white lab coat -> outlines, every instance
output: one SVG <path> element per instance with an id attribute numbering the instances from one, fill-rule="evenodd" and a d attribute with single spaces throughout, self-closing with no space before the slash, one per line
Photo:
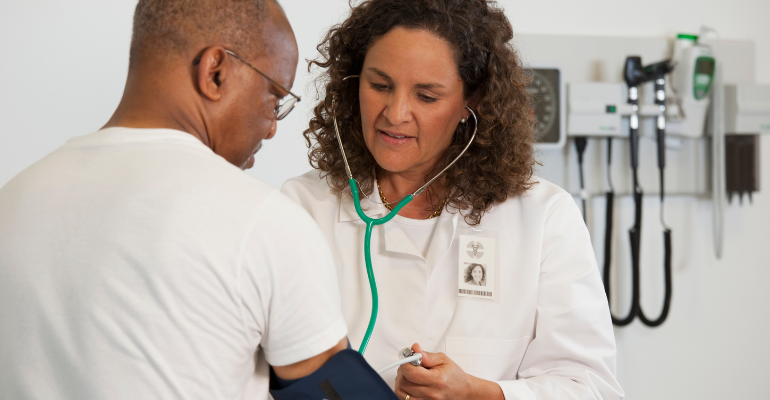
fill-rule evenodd
<path id="1" fill-rule="evenodd" d="M 617 399 L 624 395 L 615 377 L 616 349 L 609 311 L 588 233 L 574 200 L 564 190 L 542 179 L 538 183 L 523 196 L 512 198 L 491 208 L 475 229 L 498 232 L 497 292 L 494 300 L 458 297 L 458 229 L 470 227 L 459 214 L 445 211 L 441 214 L 426 257 L 419 253 L 405 233 L 393 222 L 375 227 L 372 237 L 372 258 L 379 296 L 379 314 L 365 358 L 376 369 L 395 361 L 399 350 L 417 342 L 428 352 L 444 352 L 469 374 L 499 383 L 507 399 Z M 349 339 L 355 349 L 360 344 L 368 324 L 372 304 L 363 251 L 365 225 L 357 216 L 350 196 L 335 196 L 316 170 L 285 182 L 282 191 L 308 211 L 323 231 L 336 257 L 344 317 L 349 327 Z M 384 216 L 387 211 L 383 206 L 365 201 L 361 203 L 369 216 Z M 396 373 L 395 368 L 382 376 L 393 387 Z"/>

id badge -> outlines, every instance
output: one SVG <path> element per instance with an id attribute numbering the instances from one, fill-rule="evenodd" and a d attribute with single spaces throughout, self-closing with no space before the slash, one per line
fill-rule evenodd
<path id="1" fill-rule="evenodd" d="M 491 231 L 482 231 L 472 229 L 460 232 L 459 239 L 458 276 L 458 295 L 464 297 L 472 297 L 486 299 L 495 299 L 496 283 L 497 241 L 497 232 Z"/>

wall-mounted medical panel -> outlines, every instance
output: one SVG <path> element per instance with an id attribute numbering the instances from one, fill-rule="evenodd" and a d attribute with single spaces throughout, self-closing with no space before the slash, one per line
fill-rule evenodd
<path id="1" fill-rule="evenodd" d="M 615 137 L 628 138 L 628 128 L 627 119 L 633 112 L 632 105 L 627 102 L 627 96 L 628 90 L 626 85 L 622 83 L 582 83 L 568 84 L 568 105 L 567 132 L 568 136 Z M 660 114 L 660 108 L 651 102 L 639 104 L 638 114 L 639 118 L 656 117 Z M 652 91 L 650 86 L 647 91 Z M 625 124 L 622 118 L 626 118 Z"/>
<path id="2" fill-rule="evenodd" d="M 725 85 L 725 126 L 727 134 L 747 134 L 770 133 L 770 85 L 744 84 Z"/>
<path id="3" fill-rule="evenodd" d="M 623 37 L 531 34 L 518 34 L 513 42 L 526 66 L 560 66 L 561 81 L 566 82 L 567 115 L 565 123 L 567 136 L 586 136 L 590 138 L 585 155 L 586 190 L 595 195 L 606 192 L 606 162 L 607 146 L 602 137 L 624 138 L 613 142 L 613 160 L 611 172 L 617 193 L 632 193 L 628 143 L 629 119 L 627 109 L 627 90 L 623 80 L 624 61 L 628 55 L 640 56 L 646 64 L 670 58 L 672 51 L 672 39 L 663 37 Z M 679 136 L 675 132 L 690 129 L 674 127 L 675 123 L 671 121 L 668 129 L 666 161 L 666 183 L 671 195 L 710 194 L 710 160 L 708 139 L 697 133 Z M 639 87 L 640 117 L 639 179 L 647 194 L 655 194 L 659 181 L 655 135 L 655 115 L 660 112 L 654 103 L 654 88 L 651 82 Z M 756 65 L 754 43 L 748 40 L 720 40 L 718 48 L 723 82 L 734 84 L 754 83 Z M 559 148 L 542 148 L 537 157 L 542 164 L 537 171 L 538 175 L 563 187 L 574 194 L 580 192 L 575 149 L 568 141 L 567 146 Z M 607 114 L 606 105 L 617 104 L 615 115 Z M 598 85 L 598 93 L 589 93 L 592 85 Z M 614 134 L 609 126 L 617 127 L 618 122 L 621 127 Z"/>
<path id="4" fill-rule="evenodd" d="M 568 124 L 567 131 L 570 136 L 627 136 L 627 133 L 621 133 L 621 109 L 628 105 L 621 103 L 624 90 L 624 85 L 617 83 L 577 83 L 568 85 Z"/>

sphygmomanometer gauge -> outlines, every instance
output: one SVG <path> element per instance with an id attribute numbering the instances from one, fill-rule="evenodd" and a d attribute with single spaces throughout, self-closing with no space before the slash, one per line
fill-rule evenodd
<path id="1" fill-rule="evenodd" d="M 539 145 L 559 147 L 564 143 L 563 121 L 564 117 L 563 112 L 561 72 L 558 68 L 532 68 L 532 79 L 528 87 L 531 104 L 531 116 L 535 123 L 536 138 Z"/>

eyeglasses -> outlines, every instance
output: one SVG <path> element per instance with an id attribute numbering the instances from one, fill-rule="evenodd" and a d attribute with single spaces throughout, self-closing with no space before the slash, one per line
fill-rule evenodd
<path id="1" fill-rule="evenodd" d="M 232 51 L 225 49 L 226 53 L 247 65 L 265 78 L 284 92 L 285 92 L 292 97 L 284 99 L 277 104 L 274 110 L 276 120 L 281 120 L 287 116 L 301 99 L 300 97 L 296 95 L 273 79 L 242 58 Z M 196 65 L 200 63 L 200 58 L 196 58 L 192 65 Z"/>

